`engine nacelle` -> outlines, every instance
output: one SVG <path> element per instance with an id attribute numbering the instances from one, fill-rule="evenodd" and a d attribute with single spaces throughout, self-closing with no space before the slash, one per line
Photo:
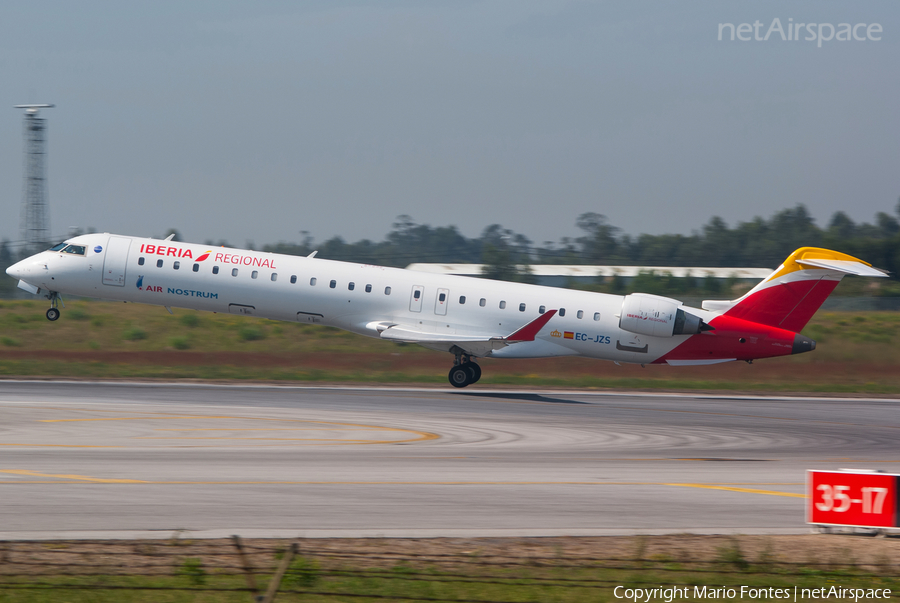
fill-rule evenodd
<path id="1" fill-rule="evenodd" d="M 619 327 L 624 330 L 638 334 L 660 337 L 669 337 L 682 334 L 694 334 L 713 329 L 698 317 L 685 311 L 681 308 L 682 302 L 669 298 L 648 294 L 635 293 L 625 296 L 620 314 Z"/>

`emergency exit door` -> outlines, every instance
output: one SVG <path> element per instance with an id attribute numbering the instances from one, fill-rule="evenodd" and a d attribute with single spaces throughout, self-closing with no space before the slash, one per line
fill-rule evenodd
<path id="1" fill-rule="evenodd" d="M 421 312 L 422 308 L 424 292 L 424 286 L 414 285 L 412 288 L 410 302 L 410 312 Z"/>
<path id="2" fill-rule="evenodd" d="M 449 303 L 449 290 L 447 289 L 439 288 L 437 291 L 437 295 L 435 303 L 435 315 L 447 315 L 447 307 Z"/>

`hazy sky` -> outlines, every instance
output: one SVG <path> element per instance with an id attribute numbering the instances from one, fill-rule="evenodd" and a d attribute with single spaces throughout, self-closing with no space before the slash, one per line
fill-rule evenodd
<path id="1" fill-rule="evenodd" d="M 175 226 L 190 240 L 226 239 L 235 244 L 297 240 L 305 229 L 320 241 L 333 235 L 381 240 L 399 213 L 433 225 L 455 224 L 470 237 L 496 222 L 539 241 L 577 234 L 575 218 L 584 211 L 600 212 L 628 233 L 690 232 L 718 214 L 732 224 L 803 202 L 821 224 L 837 209 L 869 222 L 877 211 L 894 211 L 900 191 L 900 2 L 572 2 L 568 1 L 286 2 L 42 2 L 3 3 L 0 13 L 0 237 L 19 240 L 22 187 L 21 112 L 11 106 L 31 101 L 58 105 L 42 113 L 49 121 L 49 194 L 52 232 L 63 235 L 71 225 L 134 235 L 158 235 Z M 763 22 L 762 35 L 776 17 L 783 23 L 881 24 L 881 41 L 803 41 L 783 41 L 777 32 L 767 41 L 717 41 L 719 23 Z"/>

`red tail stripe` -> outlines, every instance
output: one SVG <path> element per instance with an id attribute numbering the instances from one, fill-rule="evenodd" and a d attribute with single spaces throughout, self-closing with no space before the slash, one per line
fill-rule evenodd
<path id="1" fill-rule="evenodd" d="M 769 326 L 777 327 L 798 333 L 804 327 L 837 285 L 839 281 L 818 279 L 782 283 L 757 291 L 726 312 L 725 315 Z"/>

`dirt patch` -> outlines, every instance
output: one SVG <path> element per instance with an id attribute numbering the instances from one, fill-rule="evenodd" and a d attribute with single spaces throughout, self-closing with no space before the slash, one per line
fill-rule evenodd
<path id="1" fill-rule="evenodd" d="M 618 567 L 642 562 L 661 563 L 784 566 L 803 566 L 823 569 L 856 568 L 894 576 L 900 568 L 900 538 L 880 538 L 858 535 L 838 535 L 714 536 L 682 534 L 659 536 L 515 538 L 351 539 L 250 539 L 243 542 L 252 566 L 262 571 L 272 571 L 281 553 L 293 543 L 298 543 L 301 556 L 316 559 L 324 568 L 350 565 L 374 568 L 394 567 L 398 565 L 448 567 L 472 565 L 507 566 L 585 566 Z M 0 542 L 0 574 L 59 574 L 64 567 L 65 573 L 98 573 L 156 575 L 171 573 L 186 558 L 200 558 L 207 569 L 240 570 L 241 562 L 233 542 L 227 539 L 194 540 L 184 536 L 167 540 L 95 541 Z"/>

